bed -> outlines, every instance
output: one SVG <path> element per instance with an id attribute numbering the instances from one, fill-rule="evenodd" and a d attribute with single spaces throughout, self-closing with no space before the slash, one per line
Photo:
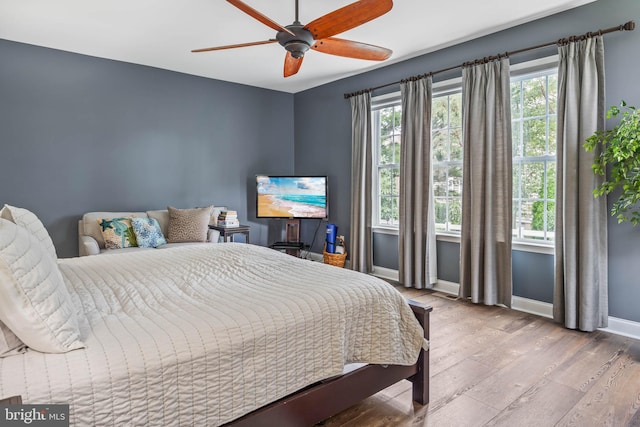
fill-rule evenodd
<path id="1" fill-rule="evenodd" d="M 406 377 L 414 382 L 414 400 L 424 404 L 428 401 L 428 307 L 406 302 L 397 290 L 385 282 L 363 274 L 297 258 L 263 247 L 245 244 L 201 244 L 171 249 L 58 260 L 57 265 L 76 315 L 83 348 L 55 354 L 30 350 L 0 359 L 0 399 L 19 395 L 24 403 L 69 403 L 71 425 L 240 425 L 309 426 Z M 367 364 L 345 374 L 353 363 Z"/>

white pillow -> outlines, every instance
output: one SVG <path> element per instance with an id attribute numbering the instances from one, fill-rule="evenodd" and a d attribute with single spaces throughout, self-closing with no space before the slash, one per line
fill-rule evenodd
<path id="1" fill-rule="evenodd" d="M 18 354 L 26 347 L 24 343 L 5 325 L 0 320 L 0 358 L 13 355 Z"/>
<path id="2" fill-rule="evenodd" d="M 76 313 L 56 261 L 46 252 L 37 238 L 25 229 L 4 219 L 0 219 L 0 320 L 29 347 L 42 352 L 60 353 L 84 347 L 81 341 Z"/>
<path id="3" fill-rule="evenodd" d="M 43 224 L 35 214 L 27 209 L 15 207 L 5 204 L 3 208 L 0 212 L 0 217 L 8 220 L 26 229 L 36 237 L 44 246 L 47 252 L 55 259 L 57 259 L 57 255 L 55 247 L 49 234 Z"/>

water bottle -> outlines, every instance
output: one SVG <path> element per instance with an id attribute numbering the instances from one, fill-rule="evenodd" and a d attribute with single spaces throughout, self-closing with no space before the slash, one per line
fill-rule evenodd
<path id="1" fill-rule="evenodd" d="M 334 224 L 327 224 L 326 229 L 326 253 L 335 253 L 335 246 L 337 234 L 338 227 Z"/>

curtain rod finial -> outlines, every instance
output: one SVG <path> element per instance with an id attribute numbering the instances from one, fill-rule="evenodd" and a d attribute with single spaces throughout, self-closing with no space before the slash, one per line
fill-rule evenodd
<path id="1" fill-rule="evenodd" d="M 635 29 L 635 23 L 634 21 L 630 21 L 626 23 L 625 23 L 623 27 L 625 29 L 623 30 L 632 31 Z"/>

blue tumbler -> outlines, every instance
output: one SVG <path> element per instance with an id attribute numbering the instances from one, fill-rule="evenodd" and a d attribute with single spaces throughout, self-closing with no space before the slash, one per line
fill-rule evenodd
<path id="1" fill-rule="evenodd" d="M 327 224 L 326 229 L 326 253 L 335 253 L 335 246 L 338 228 L 335 224 Z"/>

